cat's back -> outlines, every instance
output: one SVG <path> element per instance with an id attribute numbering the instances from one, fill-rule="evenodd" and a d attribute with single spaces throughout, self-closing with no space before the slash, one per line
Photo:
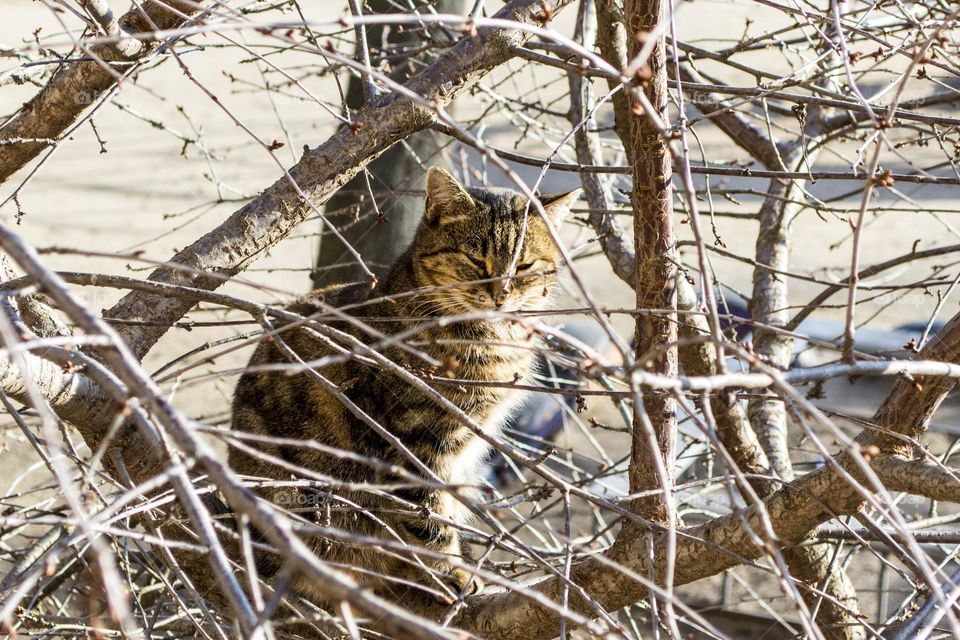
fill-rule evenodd
<path id="1" fill-rule="evenodd" d="M 338 285 L 312 291 L 301 300 L 289 305 L 284 309 L 303 317 L 305 321 L 290 321 L 278 319 L 270 319 L 275 331 L 262 336 L 256 350 L 250 359 L 238 386 L 251 383 L 263 373 L 257 367 L 281 364 L 291 364 L 295 369 L 297 362 L 290 357 L 290 348 L 302 358 L 314 359 L 322 356 L 322 352 L 329 350 L 322 341 L 315 339 L 316 334 L 310 330 L 310 324 L 319 323 L 341 329 L 350 326 L 342 321 L 343 313 L 350 313 L 351 309 L 362 309 L 371 289 L 359 282 L 358 284 Z M 281 348 L 277 342 L 289 348 Z"/>
<path id="2" fill-rule="evenodd" d="M 345 439 L 341 404 L 329 395 L 318 382 L 312 366 L 327 358 L 334 357 L 333 363 L 315 369 L 337 386 L 343 386 L 349 379 L 351 362 L 348 357 L 336 362 L 337 352 L 309 325 L 315 322 L 352 334 L 351 324 L 343 320 L 342 313 L 348 313 L 353 309 L 362 310 L 371 290 L 368 285 L 361 283 L 356 285 L 336 286 L 314 291 L 302 300 L 288 306 L 287 310 L 302 316 L 312 322 L 272 320 L 274 331 L 263 336 L 239 380 L 234 392 L 232 430 L 274 438 L 315 439 L 331 444 L 338 444 Z M 255 444 L 257 448 L 285 458 L 291 457 L 280 447 Z M 327 425 L 326 432 L 318 432 L 315 425 Z M 238 463 L 249 462 L 245 456 L 238 456 Z"/>

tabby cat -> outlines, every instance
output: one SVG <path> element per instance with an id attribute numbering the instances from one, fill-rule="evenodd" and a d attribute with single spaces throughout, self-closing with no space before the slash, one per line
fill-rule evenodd
<path id="1" fill-rule="evenodd" d="M 479 581 L 442 558 L 463 558 L 458 524 L 467 520 L 467 508 L 449 491 L 400 480 L 396 475 L 332 452 L 333 448 L 402 467 L 421 478 L 425 477 L 402 452 L 404 447 L 447 484 L 477 486 L 487 447 L 466 425 L 427 395 L 365 357 L 345 359 L 306 372 L 302 366 L 293 374 L 262 365 L 313 361 L 340 353 L 316 331 L 300 324 L 261 341 L 237 387 L 233 407 L 233 430 L 288 440 L 289 446 L 254 444 L 231 449 L 230 464 L 238 472 L 257 479 L 290 480 L 296 476 L 316 480 L 316 494 L 280 487 L 260 489 L 262 497 L 298 512 L 322 532 L 337 530 L 347 535 L 316 536 L 313 546 L 321 557 L 348 572 L 361 583 L 384 592 L 396 592 L 401 580 L 421 582 L 434 590 L 480 588 Z M 321 318 L 325 326 L 350 334 L 369 345 L 393 333 L 414 330 L 404 345 L 377 347 L 380 353 L 411 372 L 428 369 L 418 351 L 443 364 L 439 373 L 465 381 L 509 383 L 529 375 L 535 343 L 528 330 L 512 319 L 477 312 L 541 311 L 548 303 L 562 259 L 543 221 L 524 196 L 506 189 L 466 188 L 444 169 L 432 168 L 427 173 L 425 212 L 412 244 L 374 291 L 366 284 L 327 288 L 314 294 L 324 305 L 304 303 L 290 307 L 296 313 Z M 493 435 L 518 399 L 516 391 L 500 386 L 446 384 L 426 377 L 432 387 Z M 578 196 L 578 191 L 539 198 L 555 226 Z M 379 423 L 403 445 L 392 444 L 363 419 L 363 414 Z M 350 542 L 350 536 L 383 539 L 388 549 Z M 322 308 L 347 308 L 357 322 L 324 314 Z M 327 378 L 355 405 L 351 409 L 317 378 Z M 403 551 L 404 545 L 435 552 L 418 560 Z M 472 314 L 488 317 L 445 323 L 443 316 Z M 305 580 L 294 587 L 318 597 Z M 269 561 L 259 557 L 258 564 L 269 567 Z M 300 446 L 310 440 L 322 446 Z"/>

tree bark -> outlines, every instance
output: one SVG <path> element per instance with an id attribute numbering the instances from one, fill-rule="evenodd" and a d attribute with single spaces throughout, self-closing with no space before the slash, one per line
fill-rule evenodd
<path id="1" fill-rule="evenodd" d="M 626 57 L 627 51 L 626 23 L 622 1 L 612 0 L 596 0 L 598 32 L 597 44 L 603 57 L 617 69 L 625 70 L 627 63 Z M 632 126 L 630 114 L 629 92 L 624 87 L 613 96 L 612 100 L 614 108 L 615 130 L 622 143 L 625 150 L 632 148 L 629 142 L 631 136 Z M 608 87 L 612 90 L 617 89 L 618 82 L 611 78 L 608 82 Z"/>
<path id="2" fill-rule="evenodd" d="M 637 309 L 656 310 L 657 314 L 639 313 L 636 326 L 635 348 L 638 365 L 668 376 L 677 376 L 675 267 L 672 261 L 675 243 L 672 208 L 672 163 L 667 141 L 651 119 L 645 116 L 639 103 L 633 98 L 629 155 L 633 169 L 633 186 L 631 197 L 634 219 L 634 243 L 637 262 L 635 280 Z M 635 408 L 638 417 L 634 421 L 630 473 L 630 491 L 636 493 L 659 488 L 667 492 L 671 487 L 662 487 L 657 468 L 660 464 L 666 471 L 666 481 L 672 486 L 676 448 L 676 409 L 674 400 L 668 396 L 648 394 Z M 628 0 L 625 5 L 630 59 L 639 55 L 650 33 L 668 19 L 669 0 Z M 662 121 L 666 122 L 668 97 L 666 67 L 665 31 L 661 29 L 647 61 L 638 74 L 643 81 L 641 89 Z M 663 494 L 636 499 L 635 512 L 658 523 L 668 521 Z M 652 450 L 643 410 L 649 418 L 657 448 Z"/>

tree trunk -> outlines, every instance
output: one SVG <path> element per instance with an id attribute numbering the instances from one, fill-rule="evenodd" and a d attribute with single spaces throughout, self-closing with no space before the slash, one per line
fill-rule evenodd
<path id="1" fill-rule="evenodd" d="M 633 169 L 633 187 L 631 196 L 634 218 L 634 235 L 637 261 L 635 278 L 637 307 L 641 310 L 673 311 L 654 315 L 639 313 L 635 333 L 637 359 L 640 366 L 668 376 L 678 376 L 676 320 L 675 266 L 671 260 L 675 242 L 672 215 L 672 164 L 667 142 L 661 132 L 634 96 L 631 141 L 629 152 Z M 659 476 L 657 456 L 661 458 L 667 484 L 672 485 L 675 452 L 676 424 L 675 402 L 668 395 L 648 395 L 636 403 L 630 479 L 631 493 L 657 489 L 670 490 Z M 625 5 L 629 59 L 634 59 L 644 48 L 648 34 L 668 18 L 669 3 L 661 0 L 628 0 Z M 638 71 L 638 78 L 646 78 L 642 90 L 662 122 L 666 120 L 668 94 L 667 90 L 665 32 L 661 31 L 645 65 Z M 646 518 L 660 522 L 668 520 L 664 494 L 641 497 L 635 504 L 636 512 Z"/>
<path id="2" fill-rule="evenodd" d="M 436 163 L 443 143 L 433 131 L 423 131 L 392 147 L 368 166 L 367 174 L 358 174 L 327 202 L 326 211 L 330 223 L 336 226 L 355 249 L 363 256 L 374 273 L 381 277 L 405 250 L 413 238 L 422 213 L 423 199 L 420 193 L 427 167 Z M 339 241 L 324 234 L 321 238 L 315 269 L 310 276 L 316 288 L 365 279 L 365 274 Z M 391 29 L 381 26 L 367 28 L 367 40 L 370 44 L 372 60 L 378 58 L 384 37 L 390 46 L 402 45 L 417 50 L 422 43 L 416 31 Z M 346 101 L 351 112 L 360 108 L 364 103 L 363 78 L 355 73 L 349 79 Z M 402 58 L 398 61 L 391 60 L 393 80 L 405 82 L 416 70 L 415 59 Z M 465 14 L 469 7 L 467 0 L 440 0 L 433 5 L 437 13 Z M 388 0 L 367 0 L 364 9 L 372 13 L 389 13 L 397 11 L 397 4 Z M 418 59 L 427 62 L 434 57 L 428 54 Z M 372 190 L 376 205 L 370 200 Z"/>

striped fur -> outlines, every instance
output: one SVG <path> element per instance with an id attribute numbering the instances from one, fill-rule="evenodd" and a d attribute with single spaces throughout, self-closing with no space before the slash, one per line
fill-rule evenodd
<path id="1" fill-rule="evenodd" d="M 314 292 L 333 308 L 350 307 L 350 313 L 383 336 L 420 328 L 406 343 L 445 365 L 435 373 L 467 381 L 510 383 L 529 375 L 535 343 L 527 328 L 510 319 L 441 322 L 449 316 L 482 311 L 526 311 L 543 309 L 548 303 L 561 258 L 542 220 L 521 194 L 501 189 L 465 189 L 447 172 L 435 168 L 428 171 L 425 213 L 413 243 L 375 290 L 356 285 Z M 458 524 L 468 520 L 468 512 L 452 492 L 403 483 L 395 475 L 309 447 L 250 444 L 259 454 L 231 448 L 230 465 L 250 479 L 290 480 L 297 476 L 316 480 L 316 492 L 278 488 L 259 490 L 265 498 L 298 512 L 306 521 L 350 535 L 381 539 L 454 557 L 463 557 Z M 257 371 L 258 366 L 291 361 L 270 338 L 260 343 L 237 387 L 234 401 L 233 430 L 309 443 L 314 442 L 404 468 L 422 477 L 405 455 L 326 390 L 310 372 Z M 475 433 L 426 394 L 368 360 L 352 359 L 316 370 L 333 383 L 365 414 L 378 422 L 446 484 L 476 486 L 487 447 Z M 466 587 L 469 575 L 443 559 L 423 558 L 422 564 L 401 551 L 388 552 L 338 536 L 316 536 L 313 546 L 323 558 L 351 572 L 358 581 L 385 592 L 399 589 L 390 577 L 437 585 L 437 579 L 456 589 Z M 518 398 L 514 390 L 497 386 L 453 385 L 430 380 L 431 386 L 494 435 Z M 297 328 L 279 333 L 284 343 L 306 363 L 337 353 L 313 330 Z M 391 361 L 413 372 L 425 368 L 423 360 L 394 344 L 379 351 Z M 578 193 L 541 198 L 555 226 Z M 327 315 L 322 322 L 369 344 L 377 343 L 370 333 Z M 305 303 L 290 308 L 306 316 L 322 313 L 320 305 Z M 275 569 L 267 555 L 257 560 L 265 573 Z M 509 270 L 522 235 L 517 272 Z M 313 588 L 302 579 L 296 587 L 309 593 Z M 359 485 L 386 485 L 388 489 L 366 489 Z"/>

